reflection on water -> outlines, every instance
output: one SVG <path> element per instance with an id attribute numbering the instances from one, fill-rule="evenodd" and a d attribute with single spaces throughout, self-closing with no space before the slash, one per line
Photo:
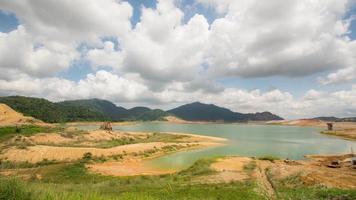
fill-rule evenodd
<path id="1" fill-rule="evenodd" d="M 229 155 L 256 156 L 271 155 L 283 158 L 296 159 L 302 159 L 305 154 L 324 154 L 345 153 L 350 152 L 351 147 L 356 150 L 356 142 L 349 141 L 330 136 L 319 134 L 320 129 L 312 127 L 302 127 L 286 126 L 264 125 L 236 124 L 181 124 L 159 123 L 140 123 L 136 124 L 123 126 L 115 126 L 114 130 L 134 131 L 178 132 L 189 133 L 202 135 L 222 137 L 229 139 L 227 145 L 223 146 L 203 149 L 176 153 L 151 160 L 146 164 L 168 169 L 182 169 L 188 167 L 197 160 L 204 157 L 211 157 Z M 95 129 L 99 126 L 86 126 L 80 128 L 89 129 Z"/>

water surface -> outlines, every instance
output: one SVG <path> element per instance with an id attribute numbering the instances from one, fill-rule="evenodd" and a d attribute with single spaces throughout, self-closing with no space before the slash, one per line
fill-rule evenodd
<path id="1" fill-rule="evenodd" d="M 303 159 L 305 154 L 325 154 L 346 153 L 350 152 L 351 148 L 356 149 L 356 142 L 341 139 L 333 136 L 319 134 L 320 128 L 310 127 L 285 126 L 269 125 L 235 124 L 182 124 L 160 123 L 139 123 L 135 124 L 122 126 L 114 126 L 114 130 L 131 131 L 170 132 L 176 132 L 189 133 L 201 135 L 221 137 L 228 139 L 227 145 L 203 149 L 175 153 L 147 161 L 149 165 L 165 169 L 175 169 L 179 170 L 188 167 L 200 158 L 230 155 L 253 156 L 261 156 L 270 155 L 282 158 L 297 159 Z M 98 127 L 92 126 L 81 127 L 83 128 L 90 129 Z"/>

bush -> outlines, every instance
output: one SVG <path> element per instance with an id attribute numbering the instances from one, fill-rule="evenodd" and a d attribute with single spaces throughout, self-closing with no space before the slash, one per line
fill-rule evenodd
<path id="1" fill-rule="evenodd" d="M 275 160 L 279 160 L 279 158 L 274 156 L 264 156 L 257 158 L 260 160 L 267 160 L 273 162 Z"/>
<path id="2" fill-rule="evenodd" d="M 32 195 L 31 192 L 27 191 L 23 183 L 16 179 L 0 179 L 0 200 L 30 200 Z"/>
<path id="3" fill-rule="evenodd" d="M 87 161 L 92 160 L 93 157 L 91 152 L 87 152 L 83 154 L 82 159 L 83 161 Z"/>

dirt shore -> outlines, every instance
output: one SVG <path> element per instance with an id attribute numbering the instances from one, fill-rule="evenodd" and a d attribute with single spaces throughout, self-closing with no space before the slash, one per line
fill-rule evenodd
<path id="1" fill-rule="evenodd" d="M 82 158 L 85 153 L 90 153 L 94 157 L 108 157 L 118 155 L 140 155 L 155 154 L 161 154 L 170 151 L 186 150 L 194 148 L 202 148 L 219 145 L 222 145 L 225 140 L 221 138 L 195 135 L 190 134 L 170 133 L 166 136 L 162 134 L 158 136 L 163 138 L 167 142 L 152 142 L 151 138 L 158 137 L 154 133 L 130 132 L 121 132 L 117 131 L 111 132 L 99 130 L 96 131 L 82 132 L 72 135 L 64 135 L 57 133 L 43 133 L 28 137 L 17 137 L 5 142 L 10 147 L 3 150 L 0 156 L 1 160 L 16 162 L 25 162 L 36 163 L 45 160 L 53 160 L 57 162 L 63 162 L 74 161 Z M 134 142 L 132 144 L 116 144 L 118 141 Z M 27 145 L 19 149 L 19 145 L 22 146 Z"/>
<path id="2" fill-rule="evenodd" d="M 320 132 L 323 134 L 331 135 L 341 137 L 345 139 L 354 140 L 356 140 L 356 122 L 332 122 L 333 124 L 333 130 L 329 131 L 326 124 L 329 122 L 319 120 L 307 119 L 303 119 L 299 120 L 290 120 L 276 121 L 266 122 L 266 124 L 277 125 L 299 126 L 310 126 L 322 128 L 325 129 Z"/>
<path id="3" fill-rule="evenodd" d="M 39 120 L 32 117 L 28 117 L 23 115 L 23 114 L 17 112 L 5 104 L 1 104 L 0 102 L 0 127 L 3 126 L 10 126 L 19 125 L 34 124 L 40 126 L 41 126 L 48 125 L 40 120 Z"/>
<path id="4" fill-rule="evenodd" d="M 271 161 L 254 159 L 245 157 L 239 157 L 235 156 L 218 159 L 218 160 L 210 166 L 219 173 L 209 180 L 228 182 L 232 180 L 242 180 L 246 179 L 250 176 L 256 178 L 258 184 L 263 188 L 263 192 L 271 199 L 273 199 L 274 193 L 273 184 L 280 182 L 284 182 L 287 180 L 292 180 L 289 187 L 293 187 L 293 184 L 301 184 L 307 186 L 323 186 L 329 188 L 356 189 L 356 169 L 353 168 L 351 164 L 351 160 L 355 155 L 348 154 L 344 155 L 311 155 L 308 160 L 277 160 Z M 336 168 L 329 167 L 330 163 L 336 161 L 341 164 Z"/>

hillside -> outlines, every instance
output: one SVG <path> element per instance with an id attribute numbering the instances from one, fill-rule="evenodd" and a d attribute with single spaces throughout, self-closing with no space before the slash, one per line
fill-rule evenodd
<path id="1" fill-rule="evenodd" d="M 274 114 L 273 114 L 270 112 L 259 112 L 255 113 L 251 113 L 244 115 L 247 116 L 248 120 L 253 121 L 265 121 L 278 120 L 282 120 L 284 119 L 279 116 Z"/>
<path id="2" fill-rule="evenodd" d="M 167 112 L 171 113 L 180 118 L 189 121 L 224 121 L 228 122 L 241 121 L 247 121 L 243 116 L 243 114 L 239 113 L 235 113 L 228 109 L 216 106 L 217 105 L 209 104 L 204 104 L 199 102 L 195 102 L 193 103 L 184 105 L 167 111 Z"/>
<path id="3" fill-rule="evenodd" d="M 341 122 L 356 122 L 356 117 L 355 117 L 339 118 L 331 116 L 329 117 L 317 117 L 312 119 L 324 121 Z"/>
<path id="4" fill-rule="evenodd" d="M 114 104 L 111 102 L 106 100 L 96 99 L 87 99 L 83 100 L 79 100 L 65 101 L 57 103 L 57 104 L 62 106 L 65 107 L 82 107 L 96 113 L 101 113 L 99 114 L 105 117 L 103 118 L 109 119 L 115 121 L 119 121 L 129 117 L 129 111 L 123 107 L 119 107 Z"/>
<path id="5" fill-rule="evenodd" d="M 235 122 L 258 121 L 282 120 L 282 118 L 269 112 L 255 113 L 244 114 L 242 113 L 234 112 L 228 109 L 211 104 L 205 104 L 198 102 L 193 103 L 184 105 L 167 111 L 184 120 L 191 121 L 216 121 Z"/>
<path id="6" fill-rule="evenodd" d="M 38 124 L 43 125 L 44 123 L 39 120 L 35 119 L 32 117 L 28 117 L 24 116 L 20 113 L 17 112 L 5 104 L 1 104 L 0 102 L 0 126 L 7 126 L 15 124 Z"/>
<path id="7" fill-rule="evenodd" d="M 45 99 L 19 96 L 12 96 L 8 97 L 0 97 L 0 103 L 3 103 L 9 106 L 18 112 L 23 113 L 24 115 L 33 117 L 49 123 L 50 123 L 81 121 L 113 121 L 136 120 L 148 121 L 161 120 L 170 114 L 162 110 L 155 110 L 145 107 L 135 107 L 131 109 L 127 109 L 117 106 L 111 102 L 106 100 L 95 99 L 75 100 L 59 102 L 57 103 L 51 102 Z"/>
<path id="8" fill-rule="evenodd" d="M 9 97 L 0 97 L 0 103 L 3 103 L 9 106 L 18 112 L 22 113 L 26 116 L 30 116 L 48 123 L 55 123 L 69 121 L 96 121 L 101 120 L 99 121 L 105 120 L 105 117 L 101 114 L 97 112 L 91 110 L 85 107 L 70 105 L 63 105 L 59 103 L 54 103 L 49 101 L 45 99 L 28 97 L 16 96 L 11 96 Z"/>
<path id="9" fill-rule="evenodd" d="M 168 111 L 164 111 L 159 109 L 151 109 L 147 107 L 136 107 L 128 109 L 118 106 L 107 100 L 95 99 L 74 100 L 58 102 L 59 103 L 52 102 L 45 99 L 29 97 L 15 96 L 8 97 L 0 97 L 0 103 L 6 104 L 18 112 L 22 113 L 26 116 L 31 116 L 40 120 L 51 123 L 81 121 L 136 121 L 148 121 L 165 120 L 166 117 L 173 116 L 180 118 L 187 121 L 206 121 L 210 122 L 214 121 L 229 122 L 263 121 L 277 120 L 281 120 L 282 118 L 269 112 L 242 114 L 243 113 L 234 112 L 228 109 L 211 104 L 205 104 L 197 102 L 181 106 Z"/>

